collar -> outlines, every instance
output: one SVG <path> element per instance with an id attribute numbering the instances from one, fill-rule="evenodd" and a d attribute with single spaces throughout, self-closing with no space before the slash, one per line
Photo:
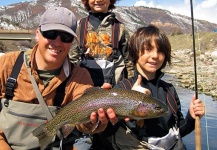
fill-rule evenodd
<path id="1" fill-rule="evenodd" d="M 115 19 L 115 14 L 111 12 L 103 13 L 97 13 L 89 12 L 88 20 L 90 24 L 94 27 L 95 31 L 99 26 L 103 26 L 105 27 L 112 23 Z"/>
<path id="2" fill-rule="evenodd" d="M 153 81 L 154 82 L 158 82 L 160 79 L 161 81 L 161 79 L 164 75 L 165 74 L 161 71 L 159 69 L 156 73 L 156 75 L 155 79 L 151 80 L 151 83 Z M 137 80 L 138 75 L 141 75 L 142 77 L 142 82 L 145 81 L 149 81 L 139 73 L 137 69 L 136 68 L 134 72 L 134 76 Z"/>
<path id="3" fill-rule="evenodd" d="M 100 12 L 98 13 L 89 12 L 89 19 L 96 19 L 96 18 L 102 21 L 104 18 L 110 14 L 111 14 L 111 12 L 103 13 Z"/>

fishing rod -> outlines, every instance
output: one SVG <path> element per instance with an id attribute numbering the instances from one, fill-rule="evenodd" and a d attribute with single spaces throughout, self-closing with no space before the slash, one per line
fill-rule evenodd
<path id="1" fill-rule="evenodd" d="M 195 83 L 195 93 L 196 99 L 198 99 L 198 95 L 197 80 L 197 73 L 196 58 L 195 44 L 194 29 L 194 20 L 193 9 L 193 5 L 192 0 L 190 0 L 191 9 L 191 13 L 192 27 L 192 32 L 193 44 L 194 60 L 194 67 Z M 195 120 L 195 149 L 197 150 L 201 150 L 201 134 L 200 119 L 197 115 L 196 117 Z"/>

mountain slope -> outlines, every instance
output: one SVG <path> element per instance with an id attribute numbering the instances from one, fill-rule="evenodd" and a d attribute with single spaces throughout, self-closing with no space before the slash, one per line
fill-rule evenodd
<path id="1" fill-rule="evenodd" d="M 84 17 L 88 14 L 79 0 L 34 0 L 36 1 L 19 3 L 3 7 L 0 7 L 0 17 L 1 21 L 0 28 L 5 29 L 32 29 L 36 28 L 39 22 L 40 18 L 44 11 L 50 7 L 55 6 L 61 6 L 66 7 L 72 10 L 75 14 L 78 19 Z M 125 24 L 131 33 L 135 31 L 138 27 L 150 24 L 151 23 L 156 25 L 160 28 L 164 30 L 168 34 L 191 33 L 191 18 L 184 16 L 176 14 L 172 14 L 172 13 L 166 10 L 159 9 L 146 7 L 130 7 L 118 7 L 112 11 L 117 15 L 117 18 Z M 206 21 L 199 20 L 195 20 L 195 25 L 198 31 L 205 32 L 211 32 L 215 29 L 217 29 L 217 25 Z"/>

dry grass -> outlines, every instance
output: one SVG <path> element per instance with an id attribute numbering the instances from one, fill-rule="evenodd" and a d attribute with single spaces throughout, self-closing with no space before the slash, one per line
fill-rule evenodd
<path id="1" fill-rule="evenodd" d="M 204 32 L 202 33 L 195 33 L 195 46 L 196 50 L 199 49 L 203 52 L 210 51 L 217 49 L 217 32 Z M 188 49 L 192 49 L 193 47 L 193 42 L 192 35 L 190 34 L 182 34 L 178 35 L 172 35 L 174 36 L 168 35 L 168 37 L 171 43 L 172 49 L 173 50 Z M 18 50 L 18 46 L 24 46 L 21 41 L 4 40 L 0 40 L 7 48 L 10 51 Z M 32 47 L 34 44 L 35 43 L 32 43 Z M 28 46 L 29 48 L 29 43 Z"/>
<path id="2" fill-rule="evenodd" d="M 27 48 L 28 49 L 33 47 L 35 43 L 35 41 L 31 41 L 30 43 L 30 41 L 22 40 L 0 40 L 0 44 L 1 43 L 0 45 L 2 45 L 0 48 L 0 51 L 7 52 L 15 51 L 23 49 L 22 50 L 24 50 L 24 48 Z"/>
<path id="3" fill-rule="evenodd" d="M 209 51 L 212 50 L 217 49 L 217 32 L 203 32 L 201 33 L 195 33 L 195 48 L 198 49 L 199 49 L 204 52 L 207 50 Z M 169 36 L 168 37 L 171 43 L 172 49 L 172 50 L 187 49 L 192 49 L 193 47 L 193 39 L 191 34 L 179 34 L 181 35 Z"/>

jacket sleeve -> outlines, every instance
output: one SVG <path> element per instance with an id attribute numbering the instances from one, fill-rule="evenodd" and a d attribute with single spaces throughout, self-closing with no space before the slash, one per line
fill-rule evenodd
<path id="1" fill-rule="evenodd" d="M 124 62 L 125 65 L 127 70 L 126 69 L 126 73 L 125 73 L 127 78 L 129 78 L 133 76 L 133 73 L 134 71 L 132 62 L 129 59 L 129 52 L 128 45 L 128 41 L 130 37 L 129 33 L 126 29 L 124 25 L 122 23 L 123 28 L 121 38 L 119 42 L 119 49 L 121 52 L 123 56 Z"/>
<path id="2" fill-rule="evenodd" d="M 77 38 L 75 38 L 73 42 L 70 50 L 69 53 L 70 60 L 71 62 L 76 64 L 77 63 L 80 61 L 81 51 L 79 47 L 80 30 L 80 25 L 79 27 L 80 21 L 79 19 L 78 24 L 78 26 L 76 32 Z"/>
<path id="3" fill-rule="evenodd" d="M 81 54 L 80 51 L 78 43 L 78 41 L 76 38 L 73 42 L 72 46 L 69 52 L 70 61 L 75 64 L 77 64 L 79 62 Z"/>
<path id="4" fill-rule="evenodd" d="M 181 111 L 181 106 L 180 101 L 178 97 L 178 95 L 175 90 L 175 97 L 177 101 L 178 110 L 177 111 L 178 121 L 178 125 L 181 137 L 183 137 L 190 133 L 194 130 L 195 126 L 195 121 L 191 116 L 189 112 L 189 110 L 187 113 L 185 119 Z"/>
<path id="5" fill-rule="evenodd" d="M 4 137 L 3 131 L 0 130 L 0 150 L 12 150 L 5 140 Z"/>
<path id="6" fill-rule="evenodd" d="M 1 98 L 5 97 L 4 96 L 5 90 L 4 92 L 5 83 L 7 76 L 7 74 L 5 73 L 3 73 L 3 68 L 7 67 L 6 64 L 6 63 L 9 64 L 9 61 L 5 58 L 10 58 L 12 57 L 8 57 L 5 53 L 5 56 L 1 56 L 0 62 L 1 66 L 0 71 L 0 112 L 2 108 L 1 103 Z M 0 128 L 0 150 L 11 150 L 10 146 L 7 143 L 4 137 L 4 134 L 2 130 Z"/>

